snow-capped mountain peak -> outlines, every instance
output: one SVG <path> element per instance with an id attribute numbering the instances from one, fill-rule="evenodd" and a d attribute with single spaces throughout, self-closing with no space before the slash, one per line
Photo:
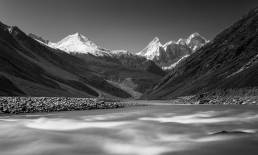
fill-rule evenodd
<path id="1" fill-rule="evenodd" d="M 51 42 L 47 40 L 46 42 L 43 38 L 33 34 L 29 34 L 29 36 L 40 43 L 45 45 L 46 46 L 56 49 L 59 49 L 70 54 L 75 53 L 87 54 L 91 54 L 95 56 L 111 56 L 129 55 L 133 55 L 127 50 L 111 50 L 103 48 L 98 46 L 87 38 L 87 37 L 77 32 L 78 33 L 76 33 L 69 35 L 60 41 L 56 43 Z"/>
<path id="2" fill-rule="evenodd" d="M 155 59 L 153 58 L 160 55 L 159 50 L 160 47 L 162 47 L 162 44 L 160 42 L 158 37 L 155 37 L 143 50 L 135 54 L 137 55 L 146 57 L 148 59 L 152 59 L 150 60 Z"/>
<path id="3" fill-rule="evenodd" d="M 199 49 L 207 43 L 208 43 L 208 40 L 203 37 L 198 33 L 194 33 L 185 39 L 182 39 L 182 38 L 177 41 L 170 41 L 166 43 L 163 45 L 161 44 L 158 37 L 156 37 L 141 51 L 137 53 L 137 55 L 142 56 L 148 59 L 152 60 L 162 67 L 167 67 L 173 64 L 179 60 L 183 57 L 187 55 L 189 55 L 193 53 L 197 50 Z"/>
<path id="4" fill-rule="evenodd" d="M 203 37 L 198 33 L 197 32 L 192 34 L 186 39 L 182 39 L 182 38 L 177 41 L 170 41 L 166 43 L 163 46 L 160 42 L 159 38 L 157 37 L 156 37 L 141 51 L 137 53 L 137 55 L 145 57 L 148 59 L 152 60 L 159 57 L 160 56 L 162 51 L 167 51 L 169 47 L 174 46 L 181 46 L 186 47 L 183 49 L 191 49 L 193 53 L 194 52 L 200 48 L 208 42 L 208 40 Z"/>
<path id="5" fill-rule="evenodd" d="M 77 32 L 77 33 L 70 35 L 60 41 L 61 42 L 56 43 L 55 47 L 69 53 L 78 53 L 87 54 L 91 54 L 95 56 L 112 56 L 126 54 L 127 54 L 128 56 L 129 52 L 125 50 L 110 50 L 99 47 L 94 43 L 88 39 L 88 38 L 81 34 Z"/>
<path id="6" fill-rule="evenodd" d="M 68 53 L 87 53 L 96 54 L 94 53 L 98 50 L 98 46 L 83 35 L 77 32 L 77 33 L 70 35 L 66 37 L 60 41 L 55 44 L 54 47 L 64 51 Z"/>

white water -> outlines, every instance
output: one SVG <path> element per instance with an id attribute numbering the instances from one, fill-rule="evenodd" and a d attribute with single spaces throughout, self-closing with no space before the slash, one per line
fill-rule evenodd
<path id="1" fill-rule="evenodd" d="M 181 105 L 162 105 L 158 106 L 136 107 L 123 109 L 113 110 L 79 111 L 75 112 L 66 112 L 32 115 L 0 116 L 0 154 L 7 155 L 81 155 L 87 154 L 102 155 L 144 155 L 189 154 L 193 155 L 208 154 L 256 154 L 258 150 L 257 146 L 258 142 L 257 132 L 258 132 L 258 106 L 211 106 Z M 212 134 L 223 130 L 232 131 L 241 131 L 246 133 L 240 134 Z"/>

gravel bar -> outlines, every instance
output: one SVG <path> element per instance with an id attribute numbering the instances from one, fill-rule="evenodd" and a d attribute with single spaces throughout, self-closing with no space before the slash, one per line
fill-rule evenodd
<path id="1" fill-rule="evenodd" d="M 25 113 L 46 112 L 68 111 L 82 110 L 101 109 L 107 109 L 122 108 L 129 105 L 115 101 L 114 102 L 110 101 L 107 102 L 96 98 L 81 98 L 59 97 L 0 97 L 0 113 L 14 114 Z"/>

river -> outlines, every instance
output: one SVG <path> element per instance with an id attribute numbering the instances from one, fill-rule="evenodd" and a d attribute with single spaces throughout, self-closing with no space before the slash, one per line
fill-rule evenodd
<path id="1" fill-rule="evenodd" d="M 4 115 L 0 115 L 0 154 L 3 155 L 171 155 L 233 155 L 258 155 L 258 106 L 251 105 L 163 105 L 155 105 L 138 107 L 130 107 L 122 109 L 99 110 L 33 114 L 14 115 L 10 116 Z"/>

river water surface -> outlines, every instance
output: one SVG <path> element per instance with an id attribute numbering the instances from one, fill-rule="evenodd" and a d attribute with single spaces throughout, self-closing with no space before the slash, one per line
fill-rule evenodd
<path id="1" fill-rule="evenodd" d="M 157 105 L 150 105 L 152 106 L 134 107 L 119 109 L 86 111 L 62 112 L 57 113 L 35 114 L 26 115 L 0 116 L 0 154 L 3 155 L 168 155 L 172 154 L 179 155 L 258 155 L 258 106 L 252 105 Z"/>

